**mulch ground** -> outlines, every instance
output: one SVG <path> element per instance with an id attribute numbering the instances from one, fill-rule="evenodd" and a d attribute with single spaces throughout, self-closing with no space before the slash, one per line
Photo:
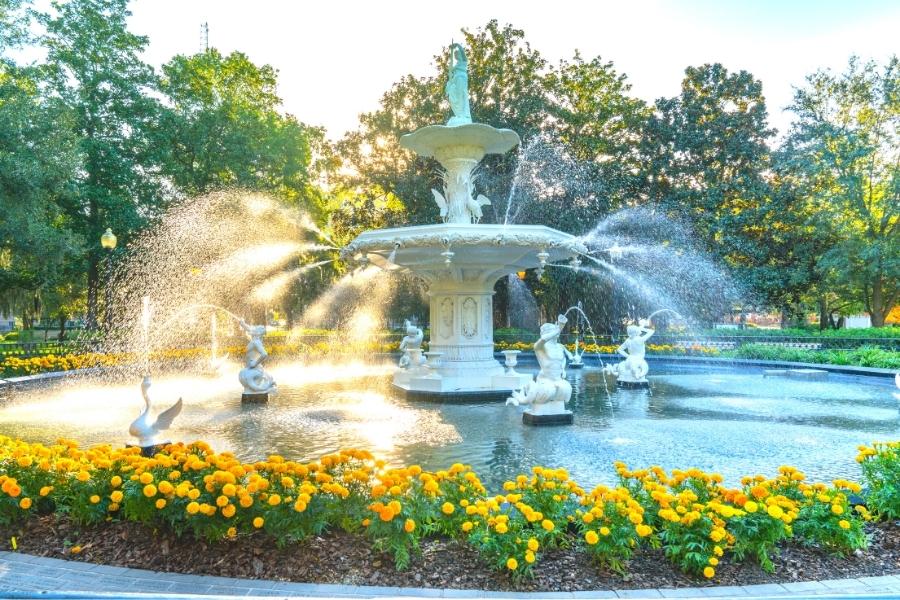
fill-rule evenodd
<path id="1" fill-rule="evenodd" d="M 79 527 L 64 517 L 49 516 L 31 519 L 22 526 L 0 528 L 3 549 L 9 549 L 10 538 L 16 536 L 19 552 L 87 562 L 171 572 L 313 583 L 522 591 L 560 591 L 756 584 L 900 574 L 900 523 L 869 524 L 869 548 L 848 557 L 839 557 L 795 544 L 785 545 L 775 563 L 775 573 L 769 574 L 753 563 L 732 564 L 723 558 L 713 580 L 696 579 L 679 572 L 665 558 L 661 550 L 643 550 L 632 558 L 625 576 L 601 569 L 584 554 L 571 550 L 554 550 L 540 553 L 534 578 L 516 582 L 507 574 L 487 569 L 474 550 L 453 540 L 437 539 L 423 540 L 421 555 L 414 558 L 408 570 L 396 572 L 391 557 L 372 551 L 366 539 L 341 532 L 333 532 L 281 549 L 265 538 L 255 536 L 214 543 L 174 535 L 132 523 L 111 522 L 91 527 Z M 72 556 L 70 547 L 80 544 L 83 552 Z"/>

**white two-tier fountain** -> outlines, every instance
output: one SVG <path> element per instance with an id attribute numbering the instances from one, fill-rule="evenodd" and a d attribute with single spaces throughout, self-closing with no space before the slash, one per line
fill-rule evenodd
<path id="1" fill-rule="evenodd" d="M 443 190 L 431 190 L 444 223 L 439 224 L 369 231 L 362 234 L 344 249 L 344 256 L 388 270 L 406 270 L 426 281 L 430 300 L 430 331 L 428 361 L 424 366 L 415 360 L 396 374 L 394 384 L 411 395 L 425 396 L 488 395 L 503 399 L 513 390 L 521 388 L 531 377 L 503 367 L 494 357 L 492 298 L 496 281 L 507 274 L 535 268 L 541 270 L 549 263 L 569 259 L 588 250 L 575 236 L 539 225 L 480 224 L 482 207 L 490 204 L 490 200 L 475 191 L 473 171 L 486 154 L 503 154 L 518 145 L 521 139 L 514 131 L 472 122 L 469 106 L 466 57 L 462 47 L 455 43 L 451 48 L 453 63 L 446 89 L 453 115 L 447 124 L 426 126 L 401 138 L 400 145 L 425 157 L 433 157 L 444 167 Z"/>

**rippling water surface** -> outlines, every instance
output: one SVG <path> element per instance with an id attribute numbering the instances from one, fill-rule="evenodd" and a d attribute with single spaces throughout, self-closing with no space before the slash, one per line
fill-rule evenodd
<path id="1" fill-rule="evenodd" d="M 184 409 L 169 433 L 172 440 L 207 439 L 218 451 L 230 450 L 244 460 L 255 460 L 275 452 L 302 461 L 345 447 L 366 448 L 396 464 L 418 463 L 429 469 L 445 468 L 454 462 L 470 463 L 493 486 L 536 464 L 566 467 L 583 486 L 614 481 L 612 462 L 619 459 L 635 467 L 658 464 L 668 469 L 694 467 L 721 472 L 731 484 L 744 474 L 773 473 L 781 463 L 795 465 L 817 480 L 857 476 L 856 445 L 878 439 L 896 439 L 900 433 L 897 402 L 889 385 L 841 378 L 818 382 L 763 377 L 759 370 L 653 369 L 651 390 L 605 390 L 601 373 L 592 369 L 568 373 L 575 390 L 572 405 L 576 420 L 574 426 L 537 428 L 522 426 L 519 409 L 498 404 L 446 405 L 406 401 L 392 395 L 387 367 L 355 364 L 335 366 L 283 365 L 272 370 L 281 390 L 267 405 L 241 405 L 240 388 L 233 373 L 215 377 L 172 375 L 156 377 L 151 392 L 157 411 L 184 396 Z M 86 444 L 127 442 L 127 427 L 143 407 L 138 382 L 127 386 L 80 381 L 66 382 L 18 393 L 0 403 L 0 433 L 29 440 L 49 442 L 63 436 Z"/>

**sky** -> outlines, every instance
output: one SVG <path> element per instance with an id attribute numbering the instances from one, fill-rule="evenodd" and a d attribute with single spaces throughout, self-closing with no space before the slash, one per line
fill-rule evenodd
<path id="1" fill-rule="evenodd" d="M 144 60 L 157 67 L 176 54 L 192 54 L 202 49 L 201 23 L 209 23 L 209 44 L 223 52 L 244 51 L 256 64 L 268 63 L 279 70 L 279 90 L 285 110 L 308 124 L 324 126 L 332 140 L 357 127 L 358 114 L 376 109 L 381 95 L 405 74 L 426 75 L 434 73 L 433 56 L 453 39 L 459 40 L 461 28 L 476 29 L 493 18 L 524 30 L 526 38 L 550 63 L 571 57 L 577 48 L 587 60 L 598 55 L 613 62 L 618 71 L 627 75 L 634 95 L 649 102 L 661 97 L 678 95 L 685 67 L 720 61 L 729 71 L 748 70 L 762 81 L 772 125 L 784 134 L 792 117 L 787 110 L 795 87 L 803 84 L 805 76 L 823 67 L 842 72 L 851 54 L 884 63 L 891 54 L 900 52 L 900 0 L 682 0 L 586 1 L 478 0 L 431 1 L 263 0 L 133 0 L 130 29 L 151 39 Z"/>

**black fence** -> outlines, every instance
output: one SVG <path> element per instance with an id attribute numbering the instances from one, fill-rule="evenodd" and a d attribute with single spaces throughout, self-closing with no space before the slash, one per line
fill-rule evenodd
<path id="1" fill-rule="evenodd" d="M 668 345 L 686 348 L 697 346 L 722 350 L 732 350 L 748 344 L 754 344 L 814 350 L 850 350 L 864 346 L 876 347 L 887 350 L 900 351 L 900 338 L 819 337 L 811 336 L 762 336 L 671 334 L 655 334 L 648 343 L 656 345 Z M 80 354 L 103 351 L 102 341 L 97 340 L 59 341 L 0 342 L 0 360 L 9 357 L 24 358 L 49 355 Z M 291 336 L 269 336 L 266 340 L 267 347 L 290 342 L 308 344 L 333 341 L 340 337 L 322 334 Z M 495 342 L 512 343 L 516 342 L 533 343 L 539 338 L 537 333 L 498 334 L 495 335 Z M 619 345 L 626 336 L 601 335 L 596 337 L 580 338 L 581 343 L 597 343 L 601 345 Z M 220 348 L 246 345 L 246 338 L 230 336 L 219 341 Z M 376 341 L 384 343 L 398 343 L 402 338 L 401 333 L 379 334 Z M 575 342 L 575 334 L 563 334 L 560 339 L 565 343 Z"/>

